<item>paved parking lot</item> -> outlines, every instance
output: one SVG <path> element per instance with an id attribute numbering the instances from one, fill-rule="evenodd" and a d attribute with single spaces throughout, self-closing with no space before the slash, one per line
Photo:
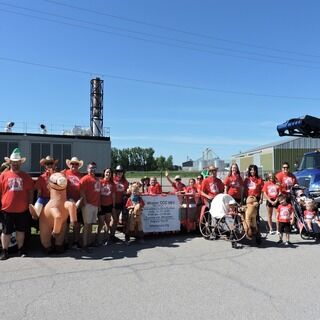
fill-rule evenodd
<path id="1" fill-rule="evenodd" d="M 241 250 L 231 249 L 231 244 L 224 240 L 208 241 L 195 234 L 175 234 L 147 237 L 145 244 L 137 244 L 133 241 L 129 247 L 121 243 L 106 247 L 95 248 L 89 255 L 79 250 L 69 250 L 64 255 L 46 257 L 38 250 L 33 250 L 27 258 L 13 258 L 0 262 L 0 307 L 0 318 L 9 320 L 26 319 L 209 319 L 320 319 L 320 309 L 317 299 L 320 281 L 319 274 L 319 245 L 312 241 L 304 241 L 297 235 L 292 236 L 293 247 L 289 248 L 276 244 L 277 236 L 269 236 L 259 248 L 247 242 Z"/>

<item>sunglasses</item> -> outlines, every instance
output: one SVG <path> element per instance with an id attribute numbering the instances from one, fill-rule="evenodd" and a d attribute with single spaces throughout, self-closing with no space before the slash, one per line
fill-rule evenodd
<path id="1" fill-rule="evenodd" d="M 75 166 L 79 166 L 79 163 L 70 163 L 70 165 Z"/>

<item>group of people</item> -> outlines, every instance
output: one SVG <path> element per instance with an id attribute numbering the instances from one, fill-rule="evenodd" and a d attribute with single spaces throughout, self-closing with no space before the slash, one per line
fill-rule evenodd
<path id="1" fill-rule="evenodd" d="M 110 244 L 119 240 L 115 235 L 118 226 L 120 214 L 126 223 L 124 231 L 125 235 L 125 241 L 128 245 L 132 232 L 143 243 L 143 233 L 141 225 L 141 213 L 144 203 L 141 197 L 140 188 L 144 194 L 155 195 L 163 193 L 162 187 L 155 177 L 146 177 L 129 188 L 129 183 L 126 179 L 124 169 L 119 164 L 114 171 L 110 168 L 105 169 L 101 178 L 96 175 L 96 162 L 88 162 L 86 175 L 79 172 L 84 163 L 75 156 L 66 160 L 66 169 L 61 171 L 67 180 L 66 191 L 66 198 L 75 204 L 77 212 L 77 220 L 72 229 L 72 245 L 87 250 L 91 245 Z M 289 245 L 290 224 L 293 223 L 293 209 L 288 198 L 291 187 L 297 183 L 295 176 L 289 171 L 289 165 L 286 161 L 282 166 L 282 171 L 276 174 L 268 174 L 266 183 L 259 175 L 257 165 L 249 165 L 246 177 L 242 178 L 237 164 L 233 163 L 224 181 L 217 177 L 217 168 L 213 166 L 208 167 L 208 177 L 198 175 L 196 179 L 191 178 L 187 187 L 182 181 L 181 176 L 177 175 L 172 181 L 168 172 L 164 173 L 175 194 L 193 195 L 203 204 L 209 207 L 212 200 L 217 194 L 224 193 L 229 194 L 238 204 L 242 204 L 245 198 L 249 196 L 254 196 L 260 205 L 266 199 L 269 229 L 271 234 L 279 233 L 279 243 L 283 243 L 283 234 L 287 235 L 285 244 Z M 48 180 L 55 171 L 58 160 L 48 156 L 40 160 L 40 164 L 44 169 L 44 173 L 40 175 L 35 183 L 29 175 L 21 170 L 21 166 L 27 158 L 21 156 L 21 151 L 17 147 L 9 157 L 5 157 L 5 163 L 1 166 L 0 185 L 2 232 L 1 236 L 2 252 L 0 259 L 5 261 L 9 256 L 8 250 L 11 235 L 15 230 L 18 250 L 20 256 L 26 256 L 25 235 L 29 228 L 30 213 L 33 219 L 39 219 L 43 210 L 50 198 Z M 305 213 L 307 219 L 312 219 L 317 213 L 315 209 L 309 206 Z M 276 223 L 277 229 L 273 229 L 272 217 L 274 208 L 277 210 Z M 97 233 L 93 234 L 92 226 L 97 223 Z M 36 200 L 34 203 L 34 194 L 36 190 Z M 79 233 L 82 224 L 83 232 Z"/>
<path id="2" fill-rule="evenodd" d="M 101 231 L 105 228 L 106 240 L 106 245 L 119 240 L 115 235 L 119 220 L 120 213 L 127 207 L 128 211 L 135 208 L 135 195 L 128 192 L 129 183 L 126 178 L 122 166 L 118 165 L 114 171 L 110 168 L 105 169 L 101 178 L 96 176 L 96 162 L 90 162 L 87 166 L 87 174 L 82 174 L 79 169 L 84 165 L 83 161 L 75 157 L 66 160 L 66 169 L 60 171 L 67 180 L 66 191 L 66 199 L 74 204 L 77 210 L 77 223 L 73 224 L 72 237 L 72 245 L 87 250 L 92 245 L 97 245 L 103 242 Z M 41 219 L 41 215 L 50 198 L 50 191 L 48 185 L 50 177 L 55 173 L 58 160 L 48 156 L 40 160 L 40 164 L 44 169 L 44 173 L 39 176 L 35 183 L 29 175 L 21 170 L 21 166 L 27 159 L 21 156 L 20 150 L 16 148 L 9 157 L 5 157 L 5 162 L 1 167 L 0 184 L 1 212 L 0 221 L 2 225 L 1 241 L 2 249 L 1 260 L 6 260 L 9 256 L 8 249 L 12 233 L 16 231 L 16 238 L 18 253 L 22 257 L 26 255 L 25 236 L 30 229 L 30 213 L 33 220 Z M 97 234 L 93 235 L 92 226 L 98 222 Z M 129 228 L 125 231 L 126 243 L 130 240 Z M 140 228 L 139 239 L 143 242 L 143 235 Z M 81 224 L 84 230 L 80 233 Z M 35 190 L 36 192 L 36 200 L 34 204 Z"/>

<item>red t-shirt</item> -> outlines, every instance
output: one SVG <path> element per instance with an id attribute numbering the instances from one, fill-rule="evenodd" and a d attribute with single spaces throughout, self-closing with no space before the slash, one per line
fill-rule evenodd
<path id="1" fill-rule="evenodd" d="M 52 173 L 46 172 L 43 173 L 43 174 L 39 176 L 35 184 L 34 188 L 39 191 L 40 191 L 40 196 L 42 197 L 49 198 L 50 196 L 50 192 L 48 188 L 48 181 L 51 174 Z"/>
<path id="2" fill-rule="evenodd" d="M 181 182 L 179 181 L 174 182 L 172 184 L 173 189 L 174 187 L 174 192 L 178 192 L 185 191 L 186 186 Z"/>
<path id="3" fill-rule="evenodd" d="M 286 223 L 290 222 L 291 219 L 293 214 L 293 209 L 290 203 L 286 205 L 279 205 L 277 209 L 277 220 L 278 222 L 282 222 Z"/>
<path id="4" fill-rule="evenodd" d="M 23 172 L 14 172 L 10 171 L 3 172 L 0 176 L 0 192 L 1 196 L 2 210 L 9 213 L 21 213 L 25 212 L 28 208 L 29 202 L 29 192 L 34 189 L 34 183 L 31 177 L 27 173 Z"/>
<path id="5" fill-rule="evenodd" d="M 254 196 L 260 198 L 264 184 L 262 178 L 259 178 L 250 176 L 245 179 L 244 182 L 245 195 L 248 196 Z"/>
<path id="6" fill-rule="evenodd" d="M 304 213 L 304 217 L 307 219 L 312 219 L 316 216 L 316 212 L 315 211 L 305 210 Z"/>
<path id="7" fill-rule="evenodd" d="M 278 172 L 276 175 L 276 179 L 279 181 L 281 189 L 281 192 L 286 193 L 290 193 L 290 190 L 293 185 L 297 184 L 297 180 L 295 176 L 291 173 Z"/>
<path id="8" fill-rule="evenodd" d="M 129 184 L 127 180 L 125 179 L 118 180 L 120 179 L 116 176 L 114 177 L 114 181 L 116 188 L 115 190 L 116 194 L 116 203 L 119 204 L 123 202 L 123 198 L 127 191 Z"/>
<path id="9" fill-rule="evenodd" d="M 228 188 L 228 192 L 227 193 L 236 199 L 240 199 L 241 197 L 241 190 L 243 186 L 243 180 L 241 176 L 237 174 L 238 175 L 235 175 L 227 176 L 224 181 L 225 186 L 229 187 Z"/>
<path id="10" fill-rule="evenodd" d="M 222 181 L 218 178 L 210 176 L 209 176 L 202 181 L 201 187 L 201 191 L 213 198 L 218 194 L 224 192 L 224 185 Z"/>
<path id="11" fill-rule="evenodd" d="M 64 173 L 67 179 L 67 188 L 66 190 L 68 199 L 73 199 L 75 202 L 80 199 L 80 179 L 82 178 L 82 174 L 79 172 L 75 173 L 70 169 L 64 171 Z"/>
<path id="12" fill-rule="evenodd" d="M 197 186 L 187 186 L 185 190 L 187 194 L 194 194 L 198 193 L 198 191 L 196 187 Z"/>
<path id="13" fill-rule="evenodd" d="M 264 191 L 269 198 L 269 199 L 273 200 L 277 200 L 276 199 L 280 193 L 280 186 L 271 181 L 267 181 L 264 185 L 262 190 Z"/>
<path id="14" fill-rule="evenodd" d="M 109 181 L 105 179 L 101 179 L 101 205 L 104 206 L 108 206 L 113 205 L 113 196 L 115 192 L 115 187 L 114 183 Z"/>
<path id="15" fill-rule="evenodd" d="M 98 207 L 100 206 L 100 193 L 101 187 L 100 180 L 97 178 L 88 174 L 86 175 L 80 179 L 80 189 L 82 193 L 83 191 L 86 197 L 86 201 L 87 203 L 95 206 Z"/>
<path id="16" fill-rule="evenodd" d="M 155 195 L 157 194 L 161 194 L 162 192 L 162 188 L 160 184 L 159 183 L 155 183 L 155 185 L 152 185 L 148 186 L 147 190 L 147 194 Z"/>

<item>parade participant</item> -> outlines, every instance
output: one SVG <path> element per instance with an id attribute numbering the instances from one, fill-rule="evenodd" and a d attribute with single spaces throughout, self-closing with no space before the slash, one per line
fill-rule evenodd
<path id="1" fill-rule="evenodd" d="M 274 231 L 273 228 L 272 218 L 273 212 L 273 208 L 277 208 L 278 204 L 278 197 L 280 194 L 280 187 L 276 182 L 274 174 L 270 173 L 269 173 L 267 177 L 267 180 L 263 187 L 264 196 L 266 199 L 267 216 L 269 228 L 269 233 L 272 235 L 276 233 L 277 230 L 278 233 L 278 223 L 276 224 L 276 231 Z"/>
<path id="2" fill-rule="evenodd" d="M 100 206 L 100 194 L 101 188 L 100 179 L 96 177 L 95 173 L 96 169 L 96 162 L 90 162 L 87 167 L 87 174 L 81 178 L 80 183 L 80 194 L 83 200 L 82 214 L 84 223 L 83 232 L 83 241 L 82 245 L 85 250 L 91 244 L 92 226 L 94 224 L 97 222 L 97 218 L 98 210 Z"/>
<path id="3" fill-rule="evenodd" d="M 115 185 L 113 181 L 113 172 L 111 168 L 106 168 L 103 173 L 103 177 L 101 180 L 101 209 L 98 213 L 98 220 L 97 239 L 97 243 L 100 245 L 101 242 L 100 237 L 101 230 L 105 227 L 105 231 L 108 239 L 110 233 L 111 227 L 111 221 L 112 213 L 115 209 Z"/>
<path id="4" fill-rule="evenodd" d="M 291 173 L 289 169 L 290 169 L 288 162 L 283 162 L 282 167 L 282 171 L 277 173 L 276 175 L 276 179 L 279 181 L 280 185 L 281 193 L 286 194 L 286 195 L 290 194 L 291 187 L 298 183 L 296 178 L 294 174 Z"/>
<path id="5" fill-rule="evenodd" d="M 209 207 L 208 199 L 210 202 L 217 194 L 225 192 L 224 191 L 224 185 L 222 181 L 218 178 L 217 179 L 217 174 L 218 168 L 217 168 L 213 166 L 209 166 L 208 171 L 208 177 L 203 180 L 201 186 L 201 195 L 203 198 L 205 202 L 207 207 Z"/>
<path id="6" fill-rule="evenodd" d="M 201 191 L 201 187 L 203 179 L 203 177 L 201 174 L 197 176 L 196 181 L 196 185 L 197 191 L 200 195 Z"/>
<path id="7" fill-rule="evenodd" d="M 242 203 L 243 191 L 243 180 L 240 174 L 240 171 L 238 165 L 234 162 L 231 166 L 228 174 L 224 181 L 225 188 L 224 193 L 231 195 L 239 205 Z"/>
<path id="8" fill-rule="evenodd" d="M 169 176 L 169 175 L 168 171 L 165 171 L 165 175 L 167 179 L 173 188 L 174 189 L 174 193 L 184 193 L 185 191 L 186 186 L 182 183 L 182 180 L 180 175 L 176 175 L 174 179 L 174 181 L 173 182 Z"/>
<path id="9" fill-rule="evenodd" d="M 40 160 L 40 164 L 43 168 L 44 166 L 45 172 L 41 175 L 39 176 L 35 184 L 35 190 L 37 190 L 37 199 L 35 204 L 34 205 L 30 204 L 29 207 L 30 214 L 32 215 L 33 219 L 38 219 L 42 211 L 44 206 L 48 203 L 50 196 L 49 190 L 48 187 L 48 180 L 51 175 L 55 172 L 56 165 L 58 161 L 49 155 Z"/>
<path id="10" fill-rule="evenodd" d="M 319 227 L 320 223 L 319 219 L 318 221 L 317 212 L 317 206 L 314 200 L 307 200 L 305 204 L 305 209 L 303 213 L 304 215 L 304 219 L 307 225 L 308 231 L 311 233 L 313 233 L 312 222 L 315 221 Z"/>
<path id="11" fill-rule="evenodd" d="M 196 180 L 194 178 L 190 178 L 189 181 L 189 183 L 187 187 L 185 188 L 185 192 L 188 194 L 196 195 L 194 194 L 198 193 L 198 191 L 196 187 Z"/>
<path id="12" fill-rule="evenodd" d="M 127 199 L 126 206 L 129 212 L 128 221 L 125 238 L 125 242 L 128 246 L 130 239 L 130 234 L 135 231 L 140 243 L 144 243 L 143 237 L 144 235 L 142 225 L 142 211 L 145 204 L 142 198 L 139 189 L 141 184 L 136 183 L 132 183 L 129 188 L 130 197 Z"/>
<path id="13" fill-rule="evenodd" d="M 115 236 L 115 232 L 116 232 L 119 220 L 120 213 L 122 212 L 122 216 L 123 222 L 124 224 L 127 217 L 126 218 L 125 206 L 127 194 L 127 190 L 129 186 L 129 184 L 125 177 L 124 168 L 120 165 L 118 165 L 115 170 L 114 182 L 116 187 L 115 192 L 116 190 L 115 203 L 115 209 L 112 214 L 112 222 L 110 235 L 108 240 L 106 244 L 111 244 L 115 242 L 120 240 Z"/>
<path id="14" fill-rule="evenodd" d="M 150 184 L 147 190 L 147 194 L 154 195 L 163 193 L 162 192 L 162 188 L 159 182 L 157 182 L 157 178 L 155 177 L 151 177 L 150 180 Z"/>
<path id="15" fill-rule="evenodd" d="M 22 164 L 25 162 L 26 158 L 21 156 L 20 148 L 15 148 L 9 158 L 5 157 L 5 161 L 10 164 L 10 169 L 0 175 L 0 194 L 2 206 L 3 218 L 3 228 L 1 236 L 2 252 L 0 259 L 5 260 L 9 258 L 8 249 L 10 243 L 11 235 L 16 230 L 16 237 L 19 253 L 21 257 L 25 257 L 26 253 L 24 245 L 25 234 L 28 230 L 29 224 L 29 217 L 28 206 L 33 202 L 33 196 L 34 184 L 30 176 L 26 173 L 20 170 Z"/>
<path id="16" fill-rule="evenodd" d="M 73 225 L 73 234 L 72 245 L 75 249 L 80 247 L 80 229 L 83 222 L 81 207 L 80 184 L 80 180 L 83 175 L 79 170 L 82 168 L 84 163 L 83 160 L 80 160 L 75 156 L 70 159 L 66 159 L 66 164 L 68 168 L 62 171 L 65 175 L 67 179 L 67 187 L 66 191 L 68 200 L 73 202 L 76 204 L 77 212 L 77 223 Z"/>
<path id="17" fill-rule="evenodd" d="M 142 193 L 146 193 L 148 192 L 148 188 L 150 185 L 150 178 L 148 176 L 144 176 L 141 180 L 140 183 L 142 187 Z"/>
<path id="18" fill-rule="evenodd" d="M 290 241 L 290 225 L 293 224 L 294 218 L 294 210 L 291 204 L 288 203 L 287 196 L 283 194 L 281 194 L 278 199 L 279 201 L 279 205 L 277 209 L 277 220 L 279 224 L 279 241 L 276 243 L 280 244 L 283 243 L 283 234 L 284 232 L 286 236 L 286 240 L 285 244 L 286 246 L 291 245 Z"/>

